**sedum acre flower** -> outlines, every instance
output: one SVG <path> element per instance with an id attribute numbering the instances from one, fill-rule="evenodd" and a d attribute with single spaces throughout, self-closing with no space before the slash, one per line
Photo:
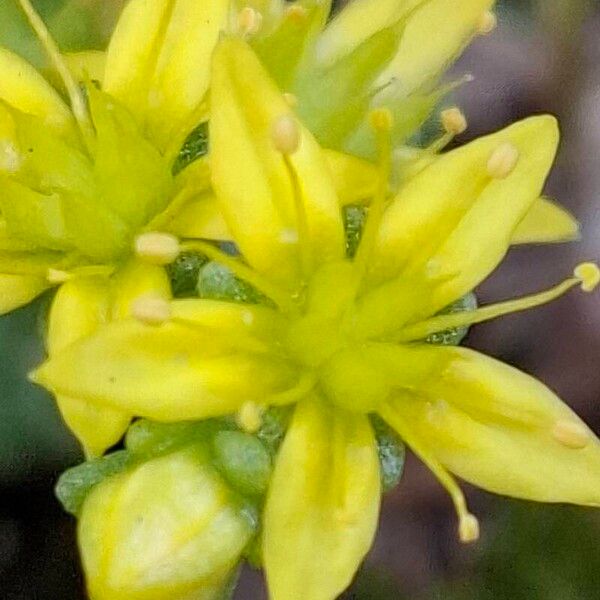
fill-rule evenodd
<path id="1" fill-rule="evenodd" d="M 78 532 L 83 564 L 86 571 L 89 596 L 93 600 L 217 600 L 223 597 L 244 548 L 254 533 L 255 522 L 216 471 L 211 467 L 206 449 L 199 445 L 192 445 L 136 465 L 106 479 L 93 488 L 86 498 L 81 509 Z"/>
<path id="2" fill-rule="evenodd" d="M 88 336 L 54 353 L 32 376 L 52 392 L 125 413 L 168 422 L 235 415 L 241 426 L 251 432 L 259 428 L 264 408 L 292 405 L 293 417 L 276 457 L 264 508 L 261 547 L 271 597 L 277 600 L 329 600 L 339 595 L 350 582 L 374 538 L 380 502 L 380 469 L 371 415 L 380 415 L 427 465 L 449 493 L 457 511 L 459 536 L 465 543 L 478 538 L 478 524 L 452 474 L 492 492 L 540 501 L 600 506 L 600 442 L 583 422 L 544 385 L 518 370 L 466 348 L 429 343 L 434 335 L 547 302 L 576 286 L 590 292 L 600 281 L 598 268 L 589 262 L 578 266 L 572 276 L 550 290 L 531 296 L 455 313 L 444 310 L 468 294 L 497 267 L 512 242 L 569 237 L 559 226 L 549 232 L 535 231 L 535 214 L 563 215 L 540 196 L 558 144 L 557 122 L 549 115 L 531 118 L 427 161 L 390 193 L 394 121 L 390 111 L 376 108 L 369 119 L 380 157 L 357 250 L 349 246 L 340 196 L 324 152 L 248 45 L 235 37 L 223 37 L 214 52 L 210 94 L 210 175 L 214 201 L 240 256 L 226 254 L 214 243 L 183 240 L 180 251 L 199 251 L 257 291 L 251 302 L 230 302 L 212 299 L 140 300 L 133 318 L 110 321 Z M 99 490 L 105 506 L 120 496 Z"/>

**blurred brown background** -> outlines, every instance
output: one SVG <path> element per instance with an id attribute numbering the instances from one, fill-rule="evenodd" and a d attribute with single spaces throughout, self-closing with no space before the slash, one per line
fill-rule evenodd
<path id="1" fill-rule="evenodd" d="M 583 241 L 577 244 L 516 248 L 478 294 L 483 303 L 545 288 L 567 276 L 578 261 L 600 258 L 600 3 L 589 0 L 507 0 L 499 4 L 500 27 L 491 35 L 477 39 L 453 71 L 457 74 L 472 73 L 476 81 L 465 86 L 454 96 L 469 118 L 470 127 L 460 143 L 534 113 L 551 112 L 559 116 L 564 134 L 557 163 L 546 191 L 572 210 L 582 223 Z M 352 589 L 345 594 L 346 600 L 600 600 L 600 512 L 561 506 L 541 506 L 499 498 L 469 489 L 470 505 L 483 522 L 481 543 L 464 548 L 455 538 L 455 519 L 447 495 L 424 468 L 409 458 L 402 486 L 385 498 L 377 541 Z M 0 598 L 8 600 L 74 600 L 83 597 L 74 540 L 74 522 L 62 513 L 51 491 L 58 472 L 82 460 L 74 443 L 62 426 L 49 398 L 25 382 L 25 374 L 44 354 L 39 335 L 46 300 L 0 320 L 0 566 Z M 551 305 L 472 329 L 465 343 L 530 372 L 549 384 L 600 433 L 600 297 L 574 292 Z M 102 47 L 118 9 L 117 0 L 44 0 L 36 3 L 66 50 L 86 45 Z M 35 62 L 40 52 L 20 18 L 13 0 L 0 0 L 0 43 L 16 48 Z M 249 569 L 244 572 L 236 598 L 246 600 L 266 599 L 260 576 Z"/>

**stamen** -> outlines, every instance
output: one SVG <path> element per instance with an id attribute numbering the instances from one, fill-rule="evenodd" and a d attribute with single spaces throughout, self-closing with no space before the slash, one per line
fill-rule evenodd
<path id="1" fill-rule="evenodd" d="M 513 172 L 518 162 L 520 154 L 518 149 L 511 142 L 506 142 L 499 145 L 492 153 L 487 164 L 487 171 L 490 176 L 495 179 L 505 179 Z"/>
<path id="2" fill-rule="evenodd" d="M 17 149 L 14 143 L 7 139 L 0 139 L 0 170 L 14 175 L 21 167 L 23 160 L 22 156 Z"/>
<path id="3" fill-rule="evenodd" d="M 86 143 L 90 146 L 95 136 L 85 97 L 81 89 L 64 60 L 56 43 L 50 34 L 45 24 L 28 0 L 18 0 L 21 7 L 54 67 L 60 76 L 67 90 L 71 103 L 72 109 Z"/>
<path id="4" fill-rule="evenodd" d="M 260 292 L 275 302 L 281 309 L 292 312 L 296 309 L 291 294 L 284 289 L 274 284 L 250 267 L 249 267 L 238 260 L 224 253 L 210 243 L 205 242 L 198 240 L 181 243 L 180 248 L 181 252 L 198 252 L 219 263 L 230 270 L 236 277 L 248 283 Z"/>
<path id="5" fill-rule="evenodd" d="M 586 427 L 582 424 L 575 421 L 571 421 L 564 419 L 556 422 L 552 431 L 552 437 L 562 445 L 570 449 L 583 449 L 589 444 L 591 437 Z"/>
<path id="6" fill-rule="evenodd" d="M 441 118 L 442 124 L 446 132 L 455 136 L 464 132 L 467 128 L 467 121 L 463 112 L 457 107 L 452 107 L 441 112 Z"/>
<path id="7" fill-rule="evenodd" d="M 170 234 L 157 232 L 148 232 L 135 237 L 134 248 L 135 253 L 139 258 L 148 263 L 158 265 L 166 265 L 174 262 L 179 255 L 181 251 L 179 240 L 174 236 Z"/>
<path id="8" fill-rule="evenodd" d="M 291 155 L 298 150 L 300 143 L 300 133 L 298 125 L 295 119 L 290 115 L 284 115 L 275 120 L 272 127 L 271 136 L 275 149 L 285 156 Z"/>
<path id="9" fill-rule="evenodd" d="M 480 35 L 486 35 L 490 33 L 496 29 L 498 22 L 498 20 L 496 15 L 493 11 L 489 10 L 484 12 L 477 26 L 477 33 Z"/>
<path id="10" fill-rule="evenodd" d="M 258 11 L 251 7 L 247 6 L 241 10 L 238 16 L 238 29 L 241 34 L 248 36 L 256 34 L 260 30 L 263 20 L 262 14 Z"/>
<path id="11" fill-rule="evenodd" d="M 525 310 L 545 304 L 560 297 L 574 287 L 580 284 L 582 291 L 591 292 L 600 281 L 600 271 L 594 263 L 585 263 L 578 266 L 574 271 L 574 277 L 567 279 L 549 290 L 517 299 L 498 303 L 483 307 L 475 310 L 435 316 L 426 320 L 406 327 L 392 338 L 397 342 L 405 342 L 422 340 L 433 334 L 447 329 L 464 327 L 479 323 L 509 314 Z"/>
<path id="12" fill-rule="evenodd" d="M 462 491 L 452 476 L 438 461 L 430 452 L 410 425 L 404 419 L 400 411 L 393 409 L 389 404 L 381 409 L 380 414 L 397 432 L 403 440 L 419 458 L 432 472 L 449 494 L 454 505 L 459 521 L 458 531 L 460 542 L 469 543 L 476 541 L 479 537 L 479 523 L 476 517 L 469 512 L 464 495 Z"/>
<path id="13" fill-rule="evenodd" d="M 49 283 L 58 285 L 66 282 L 73 277 L 72 275 L 66 271 L 61 270 L 52 268 L 49 268 L 47 272 L 46 278 Z"/>
<path id="14" fill-rule="evenodd" d="M 263 410 L 260 406 L 253 402 L 249 401 L 244 403 L 238 412 L 236 418 L 238 425 L 247 433 L 254 434 L 259 430 L 262 424 L 262 414 Z"/>
<path id="15" fill-rule="evenodd" d="M 369 209 L 366 223 L 354 261 L 359 275 L 358 280 L 362 278 L 367 268 L 368 261 L 374 249 L 380 224 L 385 210 L 390 178 L 392 158 L 392 146 L 391 133 L 394 122 L 393 116 L 390 110 L 386 108 L 380 108 L 373 111 L 370 115 L 370 123 L 375 132 L 379 156 L 379 174 L 377 190 Z"/>
<path id="16" fill-rule="evenodd" d="M 171 318 L 171 306 L 169 302 L 162 298 L 150 296 L 143 296 L 134 301 L 131 308 L 131 316 L 145 324 L 156 326 L 161 325 L 166 322 Z"/>
<path id="17" fill-rule="evenodd" d="M 286 8 L 285 13 L 285 18 L 301 23 L 308 16 L 308 12 L 306 8 L 297 4 L 295 4 Z"/>

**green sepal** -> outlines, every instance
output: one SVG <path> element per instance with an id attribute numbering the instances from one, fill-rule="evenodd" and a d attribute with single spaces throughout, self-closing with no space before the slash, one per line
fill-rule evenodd
<path id="1" fill-rule="evenodd" d="M 197 126 L 187 137 L 173 164 L 172 171 L 173 176 L 175 176 L 192 163 L 207 154 L 209 150 L 209 133 L 208 122 L 204 122 Z"/>
<path id="2" fill-rule="evenodd" d="M 469 326 L 452 328 L 432 334 L 426 338 L 426 342 L 431 344 L 456 346 L 461 343 L 469 331 Z M 474 293 L 469 293 L 445 308 L 437 314 L 452 314 L 462 312 L 475 310 L 477 307 L 477 299 Z"/>
<path id="3" fill-rule="evenodd" d="M 206 257 L 197 253 L 185 252 L 180 254 L 174 262 L 168 266 L 168 270 L 171 281 L 173 295 L 177 298 L 193 297 L 197 296 L 197 286 L 200 270 L 208 261 Z"/>
<path id="4" fill-rule="evenodd" d="M 201 442 L 209 444 L 214 433 L 225 426 L 223 422 L 215 419 L 203 421 L 194 421 L 175 423 L 162 423 L 144 419 L 140 419 L 132 424 L 125 437 L 125 446 L 131 454 L 141 459 L 148 459 L 171 451 L 179 447 Z"/>
<path id="5" fill-rule="evenodd" d="M 375 415 L 371 415 L 370 419 L 375 433 L 379 458 L 382 489 L 383 493 L 387 492 L 397 486 L 401 479 L 403 473 L 405 462 L 405 446 L 399 437 L 382 419 Z"/>
<path id="6" fill-rule="evenodd" d="M 255 436 L 238 431 L 220 431 L 214 435 L 212 443 L 213 457 L 213 463 L 230 485 L 242 495 L 251 497 L 262 496 L 266 492 L 270 478 L 272 469 L 271 456 L 261 441 Z"/>
<path id="7" fill-rule="evenodd" d="M 245 282 L 240 280 L 226 267 L 214 262 L 209 262 L 200 269 L 196 289 L 199 297 L 209 299 L 230 301 L 251 304 L 270 304 L 270 300 L 263 295 L 250 285 Z"/>
<path id="8" fill-rule="evenodd" d="M 130 452 L 122 450 L 103 457 L 88 461 L 67 470 L 61 475 L 55 487 L 55 493 L 65 510 L 75 516 L 79 515 L 85 499 L 92 488 L 107 478 L 115 475 L 127 469 L 133 462 L 133 458 Z"/>

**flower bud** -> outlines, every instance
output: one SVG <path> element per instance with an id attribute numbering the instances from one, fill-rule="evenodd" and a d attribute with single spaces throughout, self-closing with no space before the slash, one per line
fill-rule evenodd
<path id="1" fill-rule="evenodd" d="M 198 446 L 190 446 L 182 450 L 156 458 L 105 480 L 94 488 L 85 500 L 79 522 L 78 537 L 90 598 L 94 600 L 179 600 L 188 599 L 209 600 L 220 598 L 243 551 L 254 533 L 255 522 L 209 463 L 206 450 Z"/>

